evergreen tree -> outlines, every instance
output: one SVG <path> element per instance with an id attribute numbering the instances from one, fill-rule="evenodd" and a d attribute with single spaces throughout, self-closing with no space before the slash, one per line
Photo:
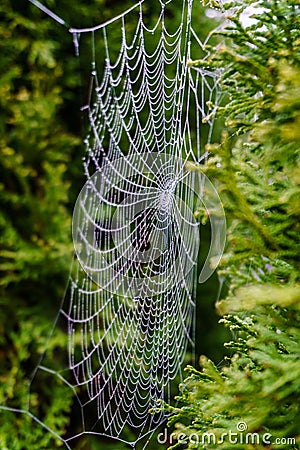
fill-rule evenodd
<path id="1" fill-rule="evenodd" d="M 69 232 L 71 223 L 68 208 L 70 183 L 66 176 L 71 157 L 71 149 L 78 146 L 79 140 L 58 120 L 61 114 L 62 92 L 60 85 L 63 69 L 57 58 L 58 43 L 50 37 L 49 20 L 30 20 L 26 15 L 29 10 L 29 3 L 14 9 L 14 3 L 4 0 L 0 6 L 1 21 L 0 30 L 0 59 L 2 75 L 0 81 L 0 167 L 1 174 L 0 191 L 0 229 L 1 234 L 0 267 L 1 276 L 0 289 L 0 352 L 1 356 L 0 385 L 0 406 L 27 411 L 29 402 L 33 413 L 40 411 L 46 423 L 57 433 L 63 433 L 68 421 L 67 416 L 72 399 L 62 395 L 61 387 L 55 388 L 50 384 L 43 386 L 44 394 L 39 398 L 29 394 L 28 380 L 45 347 L 67 278 L 72 252 Z M 11 450 L 53 448 L 60 442 L 34 422 L 29 415 L 0 409 L 0 448 Z M 65 340 L 62 332 L 60 340 L 49 351 L 59 360 L 59 347 Z"/>
<path id="2" fill-rule="evenodd" d="M 298 0 L 226 2 L 231 20 L 221 33 L 223 43 L 216 49 L 212 48 L 209 61 L 195 61 L 193 64 L 222 70 L 220 84 L 226 98 L 218 113 L 226 119 L 226 127 L 220 143 L 209 146 L 212 156 L 202 170 L 217 183 L 228 218 L 228 235 L 227 252 L 224 256 L 218 274 L 225 279 L 227 288 L 217 306 L 222 321 L 232 332 L 235 338 L 225 345 L 232 350 L 232 356 L 219 368 L 205 356 L 200 358 L 201 371 L 191 367 L 186 368 L 188 377 L 180 387 L 180 408 L 168 408 L 173 414 L 169 422 L 174 425 L 178 442 L 170 448 L 275 449 L 283 448 L 296 449 L 300 444 L 299 426 L 300 420 L 300 369 L 299 346 L 300 339 L 299 228 L 300 205 L 299 201 L 300 167 L 299 163 L 300 131 L 300 10 Z M 255 20 L 250 26 L 241 25 L 242 15 L 249 6 L 264 8 L 253 12 Z M 217 7 L 219 2 L 207 2 L 210 6 Z"/>

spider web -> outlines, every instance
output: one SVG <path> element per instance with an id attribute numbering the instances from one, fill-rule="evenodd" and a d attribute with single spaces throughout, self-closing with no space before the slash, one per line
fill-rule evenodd
<path id="1" fill-rule="evenodd" d="M 148 19 L 144 0 L 104 25 L 88 29 L 71 29 L 76 50 L 80 54 L 82 40 L 89 40 L 91 55 L 91 77 L 87 104 L 81 109 L 87 114 L 90 130 L 85 142 L 86 150 L 83 163 L 86 180 L 75 205 L 72 230 L 76 256 L 67 294 L 55 325 L 64 327 L 68 333 L 68 367 L 58 371 L 46 357 L 41 361 L 30 383 L 31 391 L 44 373 L 53 375 L 74 393 L 74 413 L 81 417 L 79 429 L 62 441 L 71 449 L 76 439 L 84 433 L 107 436 L 135 445 L 151 434 L 167 418 L 163 408 L 158 412 L 159 401 L 172 403 L 178 383 L 182 381 L 182 366 L 190 360 L 194 350 L 194 316 L 197 281 L 203 282 L 214 272 L 209 263 L 213 257 L 216 266 L 221 256 L 225 239 L 225 222 L 223 210 L 214 187 L 200 171 L 189 172 L 187 162 L 201 163 L 208 155 L 202 150 L 213 134 L 214 116 L 210 106 L 218 104 L 220 95 L 216 74 L 204 69 L 189 67 L 192 49 L 196 49 L 196 55 L 205 58 L 205 43 L 200 42 L 191 25 L 192 1 L 160 1 L 157 21 L 151 25 Z M 193 212 L 201 208 L 207 212 L 211 221 L 212 240 L 207 260 L 200 271 L 198 265 L 198 252 L 200 245 L 199 225 Z M 112 30 L 119 30 L 119 42 L 110 38 Z M 177 9 L 176 19 L 168 20 L 173 7 Z"/>

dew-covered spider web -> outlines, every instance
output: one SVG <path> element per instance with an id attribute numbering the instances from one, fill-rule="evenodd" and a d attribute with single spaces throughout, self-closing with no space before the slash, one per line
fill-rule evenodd
<path id="1" fill-rule="evenodd" d="M 199 171 L 189 171 L 190 162 L 201 164 L 206 159 L 205 144 L 211 140 L 214 122 L 214 109 L 219 101 L 218 76 L 207 69 L 193 67 L 188 63 L 196 57 L 206 58 L 205 44 L 200 41 L 192 26 L 193 0 L 157 0 L 157 18 L 153 24 L 146 14 L 153 1 L 144 0 L 111 21 L 91 29 L 70 29 L 79 56 L 84 42 L 90 53 L 91 74 L 87 103 L 81 108 L 88 119 L 89 131 L 85 140 L 84 171 L 86 177 L 74 209 L 72 232 L 76 255 L 67 293 L 55 325 L 68 333 L 68 364 L 60 369 L 45 356 L 37 368 L 30 385 L 31 391 L 50 375 L 75 395 L 72 414 L 80 418 L 75 429 L 62 439 L 68 448 L 72 448 L 77 437 L 84 434 L 103 435 L 136 445 L 151 435 L 166 418 L 162 401 L 173 404 L 177 386 L 183 379 L 182 371 L 184 364 L 190 361 L 194 351 L 194 315 L 197 284 L 209 278 L 221 257 L 225 239 L 225 218 L 217 193 L 210 181 Z M 212 236 L 210 249 L 203 267 L 198 266 L 198 254 L 201 247 L 199 224 L 194 212 L 202 209 L 209 215 Z"/>

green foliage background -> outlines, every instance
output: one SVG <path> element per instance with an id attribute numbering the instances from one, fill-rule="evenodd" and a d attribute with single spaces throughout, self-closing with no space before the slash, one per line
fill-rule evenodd
<path id="1" fill-rule="evenodd" d="M 248 5 L 258 5 L 252 1 L 226 3 L 231 20 L 221 34 L 225 42 L 212 55 L 209 62 L 195 61 L 195 65 L 208 65 L 212 68 L 223 68 L 221 83 L 227 100 L 218 112 L 227 119 L 221 142 L 208 147 L 213 154 L 203 170 L 219 183 L 219 191 L 227 213 L 228 225 L 228 245 L 218 274 L 226 279 L 227 291 L 217 305 L 217 310 L 222 317 L 221 322 L 232 331 L 234 339 L 226 345 L 234 354 L 219 368 L 205 356 L 200 358 L 201 370 L 187 367 L 188 377 L 180 388 L 181 407 L 169 409 L 174 413 L 169 425 L 175 425 L 175 437 L 179 438 L 172 448 L 247 449 L 298 449 L 300 445 L 299 425 L 300 421 L 300 348 L 299 223 L 300 205 L 299 201 L 300 167 L 300 18 L 299 1 L 262 1 L 258 4 L 265 9 L 255 15 L 257 21 L 246 28 L 241 25 L 241 15 Z M 255 433 L 260 439 L 246 441 L 246 433 Z M 242 421 L 247 427 L 243 434 L 239 432 L 238 425 Z M 229 439 L 230 433 L 236 433 L 237 443 Z M 268 443 L 261 440 L 264 434 L 268 435 Z M 218 2 L 205 2 L 216 7 Z"/>
<path id="2" fill-rule="evenodd" d="M 300 68 L 299 9 L 295 0 L 261 1 L 268 9 L 258 17 L 259 22 L 246 30 L 239 24 L 239 8 L 234 11 L 231 24 L 224 33 L 224 42 L 209 62 L 212 68 L 227 67 L 222 77 L 223 89 L 227 96 L 220 114 L 228 121 L 221 142 L 209 148 L 213 155 L 204 169 L 211 179 L 217 180 L 229 224 L 227 250 L 219 274 L 225 280 L 223 298 L 217 305 L 221 320 L 236 338 L 226 346 L 231 357 L 217 367 L 209 358 L 201 357 L 202 369 L 188 368 L 188 378 L 180 388 L 181 407 L 172 411 L 176 430 L 200 436 L 207 430 L 219 435 L 230 430 L 235 431 L 237 422 L 244 419 L 250 432 L 270 432 L 275 437 L 293 437 L 298 441 L 293 448 L 299 448 L 299 306 L 299 222 Z M 70 231 L 72 207 L 83 184 L 81 162 L 83 153 L 80 108 L 84 100 L 89 78 L 89 47 L 83 48 L 80 59 L 75 58 L 71 38 L 67 30 L 51 20 L 27 1 L 2 0 L 0 7 L 0 170 L 0 226 L 1 232 L 0 265 L 1 276 L 0 287 L 0 404 L 12 409 L 0 411 L 0 450 L 52 449 L 61 447 L 61 441 L 43 428 L 30 415 L 11 411 L 27 409 L 30 400 L 31 411 L 59 435 L 67 434 L 72 408 L 72 399 L 58 382 L 54 385 L 47 377 L 37 393 L 28 396 L 30 376 L 45 348 L 59 368 L 64 365 L 61 349 L 66 345 L 66 337 L 62 330 L 47 346 L 48 337 L 65 289 L 73 252 Z M 74 27 L 95 25 L 131 6 L 133 2 L 96 0 L 82 1 L 48 0 L 45 4 Z M 220 344 L 224 336 L 209 298 L 216 298 L 219 283 L 216 277 L 200 292 L 197 339 L 198 349 L 218 363 L 224 354 Z M 78 440 L 77 449 L 125 448 L 123 445 L 96 440 Z M 199 29 L 204 36 L 211 25 L 199 11 Z M 159 8 L 159 3 L 151 2 L 148 13 L 150 21 Z M 232 448 L 226 442 L 211 448 Z"/>

